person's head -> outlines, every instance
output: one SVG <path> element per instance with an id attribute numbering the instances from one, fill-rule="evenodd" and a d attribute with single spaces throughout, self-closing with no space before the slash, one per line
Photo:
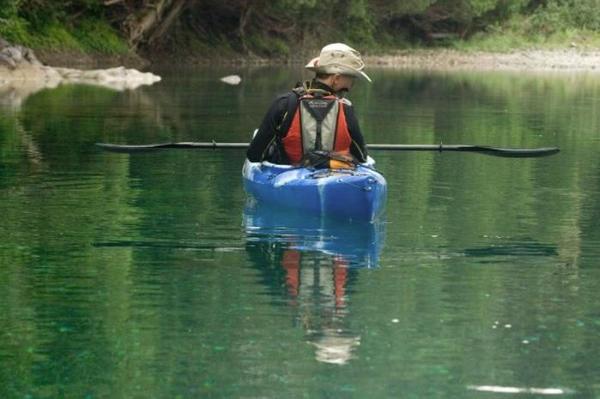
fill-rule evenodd
<path id="1" fill-rule="evenodd" d="M 329 86 L 336 92 L 344 91 L 351 89 L 356 78 L 361 77 L 371 82 L 370 78 L 363 70 L 365 65 L 359 52 L 342 43 L 329 44 L 322 48 L 319 56 L 311 60 L 305 67 L 309 70 L 316 72 L 316 79 L 321 81 Z"/>

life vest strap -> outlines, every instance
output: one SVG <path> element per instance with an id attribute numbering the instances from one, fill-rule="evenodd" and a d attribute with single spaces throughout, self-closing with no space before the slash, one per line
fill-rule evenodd
<path id="1" fill-rule="evenodd" d="M 321 98 L 306 98 L 300 101 L 305 108 L 316 121 L 316 133 L 314 150 L 323 150 L 322 135 L 322 126 L 323 122 L 335 104 L 335 100 L 328 100 Z"/>

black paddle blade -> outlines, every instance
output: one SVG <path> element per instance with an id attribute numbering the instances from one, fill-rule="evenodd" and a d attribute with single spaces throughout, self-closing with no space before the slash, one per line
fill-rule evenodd
<path id="1" fill-rule="evenodd" d="M 559 148 L 553 147 L 525 149 L 517 148 L 501 148 L 484 146 L 470 145 L 421 145 L 419 144 L 413 145 L 377 144 L 367 146 L 369 150 L 411 151 L 428 151 L 445 152 L 449 151 L 454 152 L 469 152 L 500 157 L 521 158 L 541 157 L 553 155 L 559 152 Z"/>
<path id="2" fill-rule="evenodd" d="M 177 143 L 164 143 L 140 145 L 124 145 L 105 143 L 96 143 L 97 146 L 107 151 L 125 153 L 148 152 L 163 149 L 220 149 L 224 148 L 233 149 L 240 149 L 248 147 L 248 143 L 228 143 L 206 142 L 179 142 Z"/>
<path id="3" fill-rule="evenodd" d="M 462 151 L 469 152 L 473 152 L 493 156 L 513 158 L 529 158 L 550 156 L 560 152 L 559 148 L 554 147 L 542 148 L 527 149 L 505 148 L 499 148 L 480 146 L 472 146 L 472 147 L 463 149 Z M 461 151 L 460 149 L 455 151 Z M 447 150 L 445 149 L 441 151 Z"/>
<path id="4" fill-rule="evenodd" d="M 104 150 L 112 152 L 130 153 L 131 152 L 143 152 L 154 151 L 163 148 L 167 148 L 168 143 L 162 144 L 137 145 L 122 145 L 106 143 L 96 143 L 96 145 Z"/>

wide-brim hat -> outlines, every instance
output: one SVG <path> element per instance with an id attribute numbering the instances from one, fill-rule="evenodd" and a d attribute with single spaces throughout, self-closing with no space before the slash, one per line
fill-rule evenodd
<path id="1" fill-rule="evenodd" d="M 319 56 L 311 60 L 305 67 L 307 69 L 316 73 L 335 74 L 341 74 L 365 78 L 368 82 L 372 82 L 371 78 L 363 71 L 365 65 L 359 52 L 352 48 L 342 43 L 333 43 L 322 48 Z"/>

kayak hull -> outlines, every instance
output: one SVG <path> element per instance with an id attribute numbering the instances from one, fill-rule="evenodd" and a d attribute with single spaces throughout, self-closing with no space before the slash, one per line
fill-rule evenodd
<path id="1" fill-rule="evenodd" d="M 274 164 L 267 162 L 251 162 L 246 160 L 243 170 L 244 185 L 246 192 L 258 202 L 286 208 L 308 214 L 339 219 L 363 221 L 373 221 L 379 217 L 384 209 L 387 190 L 387 184 L 383 176 L 372 168 L 373 161 L 359 166 L 354 170 L 346 169 L 313 169 Z"/>

